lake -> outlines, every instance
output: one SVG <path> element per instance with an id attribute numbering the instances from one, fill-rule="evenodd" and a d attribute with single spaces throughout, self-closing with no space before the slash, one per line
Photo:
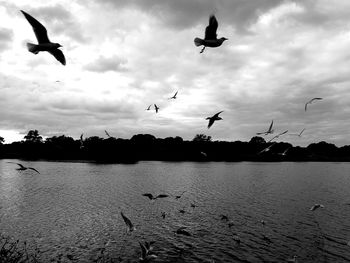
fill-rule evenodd
<path id="1" fill-rule="evenodd" d="M 141 162 L 129 165 L 117 164 L 101 164 L 39 161 L 33 162 L 11 160 L 36 168 L 40 174 L 30 170 L 16 171 L 17 164 L 6 163 L 10 160 L 0 160 L 0 225 L 2 233 L 27 242 L 40 250 L 40 258 L 45 262 L 61 258 L 61 262 L 95 262 L 103 249 L 106 258 L 119 258 L 124 262 L 137 262 L 140 255 L 139 241 L 154 241 L 154 252 L 159 257 L 153 262 L 283 262 L 297 254 L 299 262 L 350 262 L 350 248 L 347 244 L 350 239 L 350 163 L 260 163 L 242 162 L 236 163 L 214 162 L 205 163 L 185 162 Z M 125 225 L 120 215 L 120 210 L 136 225 L 136 231 L 127 234 Z M 142 193 L 167 194 L 171 197 L 151 201 Z M 184 226 L 192 236 L 175 235 L 173 231 Z M 310 212 L 310 207 L 317 203 L 322 204 L 326 207 Z M 220 218 L 221 214 L 227 215 L 232 225 Z M 177 200 L 173 197 L 182 193 L 182 197 Z M 165 220 L 161 216 L 162 211 L 166 213 Z M 180 213 L 180 208 L 187 212 Z"/>

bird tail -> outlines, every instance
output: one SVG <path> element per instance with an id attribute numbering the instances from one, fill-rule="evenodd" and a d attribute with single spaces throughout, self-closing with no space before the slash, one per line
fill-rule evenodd
<path id="1" fill-rule="evenodd" d="M 27 43 L 27 47 L 29 52 L 31 52 L 35 54 L 38 54 L 39 52 L 40 51 L 36 48 L 39 46 L 31 43 Z"/>
<path id="2" fill-rule="evenodd" d="M 197 46 L 200 46 L 204 44 L 204 41 L 203 40 L 199 38 L 195 38 L 194 40 L 194 44 Z"/>

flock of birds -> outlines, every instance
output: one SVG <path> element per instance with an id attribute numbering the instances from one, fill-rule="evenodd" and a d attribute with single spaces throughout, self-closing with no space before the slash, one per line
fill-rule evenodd
<path id="1" fill-rule="evenodd" d="M 38 43 L 37 44 L 27 43 L 28 51 L 34 54 L 45 51 L 48 52 L 56 58 L 61 64 L 66 65 L 66 60 L 64 54 L 59 48 L 62 47 L 59 43 L 54 43 L 50 41 L 45 27 L 33 17 L 27 13 L 21 10 L 22 13 L 32 27 Z M 217 34 L 218 22 L 215 16 L 211 15 L 209 18 L 209 24 L 205 30 L 205 35 L 204 39 L 198 38 L 193 39 L 196 46 L 203 46 L 200 52 L 202 54 L 207 46 L 213 48 L 221 46 L 227 38 L 223 37 L 217 39 Z M 158 257 L 153 251 L 153 242 L 139 242 L 140 248 L 141 249 L 140 262 L 149 262 Z M 122 212 L 120 212 L 122 218 L 126 226 L 128 232 L 134 232 L 136 229 L 131 220 Z M 210 117 L 207 117 L 208 123 L 208 130 L 216 121 L 223 120 L 219 115 L 224 111 L 219 111 L 219 112 Z M 168 198 L 169 194 L 162 194 L 154 195 L 150 193 L 142 194 L 152 201 L 164 198 Z M 181 227 L 173 231 L 177 235 L 191 236 L 191 234 L 185 227 Z M 273 123 L 274 125 L 273 119 L 267 131 L 259 132 L 256 134 L 265 136 L 274 134 Z M 9 162 L 20 166 L 16 169 L 20 171 L 28 170 L 32 170 L 39 174 L 39 171 L 32 167 L 27 167 L 19 163 Z M 220 220 L 228 222 L 228 227 L 230 228 L 235 224 L 231 221 L 230 221 L 227 215 L 221 215 Z M 323 98 L 315 97 L 305 103 L 305 113 L 307 110 L 308 105 L 320 100 Z M 155 104 L 150 104 L 146 109 L 148 112 L 154 106 L 155 113 L 159 113 L 160 107 Z M 268 141 L 270 142 L 288 133 L 288 129 L 276 135 Z M 324 208 L 324 206 L 320 204 L 316 204 L 309 209 L 314 211 L 320 208 Z M 259 154 L 269 151 L 273 146 L 275 142 L 262 150 Z M 240 237 L 236 234 L 233 238 L 237 243 L 241 242 Z M 305 128 L 299 133 L 290 135 L 301 137 L 305 129 Z M 286 261 L 290 262 L 297 262 L 297 256 L 296 256 Z M 177 90 L 176 93 L 168 99 L 176 99 L 178 94 Z M 160 215 L 163 219 L 168 215 L 163 211 Z M 179 195 L 174 196 L 176 199 L 180 199 L 185 192 L 184 192 Z M 178 213 L 186 213 L 185 209 L 180 209 Z M 289 148 L 281 154 L 285 156 Z M 191 207 L 195 209 L 196 205 L 192 203 Z M 109 133 L 105 131 L 106 135 L 110 137 Z M 265 223 L 262 219 L 261 224 L 265 225 Z M 80 141 L 83 142 L 82 134 L 81 136 Z"/>

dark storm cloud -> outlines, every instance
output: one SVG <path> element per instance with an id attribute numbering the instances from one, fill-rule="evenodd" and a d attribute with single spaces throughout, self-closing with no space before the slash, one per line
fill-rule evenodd
<path id="1" fill-rule="evenodd" d="M 79 42 L 86 42 L 87 38 L 83 34 L 80 25 L 76 22 L 79 17 L 76 17 L 64 7 L 60 5 L 53 6 L 48 6 L 36 8 L 28 8 L 26 11 L 40 21 L 47 29 L 50 35 L 57 34 L 64 34 Z"/>
<path id="2" fill-rule="evenodd" d="M 274 7 L 286 2 L 285 0 L 261 0 L 257 1 L 237 0 L 195 0 L 191 1 L 185 0 L 133 0 L 129 1 L 119 0 L 105 0 L 103 1 L 96 1 L 96 3 L 106 2 L 117 9 L 124 8 L 135 8 L 157 17 L 158 19 L 172 27 L 182 29 L 193 27 L 201 23 L 205 24 L 207 19 L 211 13 L 216 13 L 219 20 L 226 24 L 231 23 L 238 31 L 246 31 L 247 27 L 258 18 L 259 15 Z M 292 1 L 296 3 L 300 1 Z"/>
<path id="3" fill-rule="evenodd" d="M 127 62 L 127 60 L 119 57 L 118 56 L 108 57 L 110 58 L 102 57 L 102 56 L 97 59 L 91 63 L 85 66 L 84 69 L 95 72 L 99 72 L 100 73 L 110 71 L 125 71 L 127 70 L 125 66 Z"/>
<path id="4" fill-rule="evenodd" d="M 4 28 L 0 28 L 0 52 L 1 52 L 9 47 L 10 43 L 11 42 L 13 38 L 13 34 L 12 30 Z"/>

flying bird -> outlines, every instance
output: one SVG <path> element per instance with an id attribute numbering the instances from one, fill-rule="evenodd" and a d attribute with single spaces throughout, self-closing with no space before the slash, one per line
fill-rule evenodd
<path id="1" fill-rule="evenodd" d="M 280 153 L 280 155 L 285 156 L 286 156 L 287 152 L 293 147 L 291 146 L 287 148 L 284 152 Z"/>
<path id="2" fill-rule="evenodd" d="M 151 242 L 145 242 L 145 244 L 143 244 L 140 242 L 139 242 L 141 249 L 141 255 L 139 259 L 140 259 L 140 262 L 149 262 L 158 257 L 154 254 L 149 253 L 152 251 Z"/>
<path id="3" fill-rule="evenodd" d="M 224 111 L 221 111 L 217 113 L 211 117 L 207 117 L 206 120 L 209 120 L 208 127 L 208 129 L 213 125 L 215 121 L 222 120 L 222 119 L 220 116 L 219 118 L 219 114 L 223 112 Z"/>
<path id="4" fill-rule="evenodd" d="M 206 47 L 212 47 L 212 48 L 221 46 L 224 41 L 229 39 L 222 37 L 219 40 L 217 37 L 217 33 L 218 23 L 216 18 L 212 13 L 209 18 L 209 25 L 206 27 L 204 40 L 200 38 L 196 37 L 194 40 L 194 45 L 199 46 L 203 45 L 204 46 L 200 52 L 201 53 L 203 53 Z"/>
<path id="5" fill-rule="evenodd" d="M 316 97 L 308 101 L 305 105 L 305 111 L 307 111 L 307 106 L 308 104 L 312 104 L 313 102 L 318 100 L 322 100 L 323 98 Z"/>
<path id="6" fill-rule="evenodd" d="M 34 168 L 32 167 L 26 167 L 19 163 L 12 162 L 8 162 L 6 163 L 11 163 L 16 164 L 20 167 L 15 170 L 22 171 L 29 169 L 34 171 L 38 173 L 39 175 L 40 173 L 40 172 Z"/>
<path id="7" fill-rule="evenodd" d="M 84 146 L 83 143 L 84 145 L 83 140 L 83 134 L 81 134 L 80 139 L 80 148 L 81 150 Z"/>
<path id="8" fill-rule="evenodd" d="M 266 152 L 268 152 L 272 147 L 272 146 L 276 144 L 276 142 L 273 142 L 271 145 L 265 148 L 257 154 L 259 155 L 263 153 Z"/>
<path id="9" fill-rule="evenodd" d="M 155 200 L 159 198 L 165 198 L 169 196 L 170 195 L 164 194 L 159 194 L 159 195 L 155 197 L 156 196 L 152 196 L 154 195 L 150 193 L 146 193 L 141 195 L 148 197 L 150 200 Z"/>
<path id="10" fill-rule="evenodd" d="M 309 209 L 312 211 L 314 211 L 319 208 L 324 208 L 324 205 L 320 204 L 316 204 Z"/>
<path id="11" fill-rule="evenodd" d="M 160 108 L 155 104 L 154 105 L 156 113 L 158 113 L 158 112 Z"/>
<path id="12" fill-rule="evenodd" d="M 63 47 L 58 43 L 53 43 L 49 40 L 46 28 L 38 21 L 30 15 L 22 10 L 21 11 L 22 13 L 25 17 L 32 27 L 38 42 L 38 44 L 28 43 L 27 44 L 28 51 L 33 52 L 31 53 L 37 54 L 42 51 L 46 51 L 48 52 L 56 58 L 61 64 L 66 65 L 66 61 L 63 52 L 58 48 Z"/>
<path id="13" fill-rule="evenodd" d="M 107 137 L 111 138 L 113 136 L 109 136 L 111 135 L 105 130 L 105 135 L 106 133 Z"/>
<path id="14" fill-rule="evenodd" d="M 299 134 L 289 134 L 292 135 L 296 136 L 301 137 L 302 133 L 305 131 L 305 127 Z"/>
<path id="15" fill-rule="evenodd" d="M 177 97 L 178 91 L 176 91 L 176 93 L 171 97 L 168 99 L 176 99 Z"/>
<path id="16" fill-rule="evenodd" d="M 220 220 L 227 221 L 229 221 L 228 216 L 221 214 L 220 216 Z"/>
<path id="17" fill-rule="evenodd" d="M 127 231 L 131 232 L 135 230 L 136 230 L 136 229 L 132 223 L 129 218 L 126 217 L 123 213 L 122 211 L 121 214 L 121 215 L 127 227 Z"/>
<path id="18" fill-rule="evenodd" d="M 272 129 L 273 125 L 273 119 L 270 125 L 268 130 L 264 132 L 260 132 L 256 134 L 258 135 L 264 135 L 273 134 L 274 130 Z"/>
<path id="19" fill-rule="evenodd" d="M 287 130 L 283 132 L 274 136 L 273 138 L 268 141 L 269 142 L 270 142 L 275 139 L 276 139 L 285 134 L 289 131 Z"/>
<path id="20" fill-rule="evenodd" d="M 152 105 L 153 104 L 149 105 L 147 109 L 145 110 L 149 111 Z"/>

